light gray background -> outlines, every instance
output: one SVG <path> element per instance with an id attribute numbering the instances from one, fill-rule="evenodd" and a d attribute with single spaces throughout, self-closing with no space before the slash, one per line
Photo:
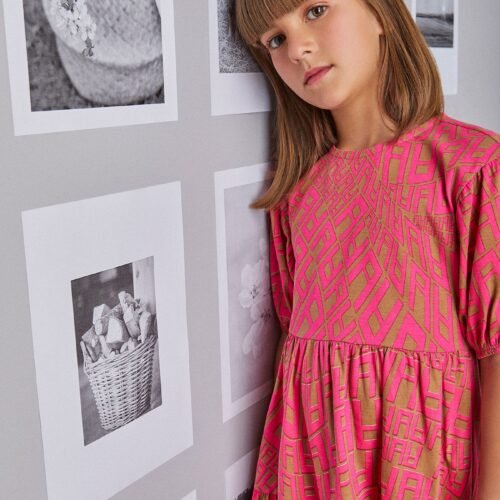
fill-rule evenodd
<path id="1" fill-rule="evenodd" d="M 220 380 L 218 299 L 214 185 L 214 171 L 267 162 L 268 156 L 269 113 L 214 117 L 210 115 L 208 4 L 201 0 L 175 0 L 175 13 L 179 102 L 179 122 L 18 137 L 14 137 L 13 130 L 3 13 L 0 9 L 0 241 L 3 285 L 0 311 L 0 497 L 7 500 L 46 500 L 43 454 L 36 388 L 21 219 L 21 210 L 35 208 L 178 180 L 182 182 L 188 320 L 193 406 L 194 446 L 115 496 L 116 500 L 177 500 L 196 488 L 199 500 L 219 500 L 224 498 L 224 470 L 256 446 L 256 436 L 246 431 L 264 416 L 266 401 L 262 401 L 223 425 Z M 500 51 L 497 21 L 500 17 L 500 3 L 496 0 L 460 0 L 459 45 L 459 95 L 447 98 L 446 112 L 451 116 L 500 131 L 499 95 L 500 69 L 495 57 Z"/>

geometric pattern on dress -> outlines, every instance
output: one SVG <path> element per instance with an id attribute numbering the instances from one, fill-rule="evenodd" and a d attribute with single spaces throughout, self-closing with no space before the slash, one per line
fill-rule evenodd
<path id="1" fill-rule="evenodd" d="M 252 499 L 307 499 L 354 498 L 359 499 L 470 498 L 478 472 L 478 424 L 480 401 L 477 367 L 478 358 L 500 353 L 498 292 L 499 288 L 499 139 L 495 134 L 441 114 L 393 142 L 351 153 L 333 148 L 311 168 L 280 205 L 270 211 L 271 226 L 270 269 L 273 300 L 283 333 L 287 335 L 264 427 Z"/>

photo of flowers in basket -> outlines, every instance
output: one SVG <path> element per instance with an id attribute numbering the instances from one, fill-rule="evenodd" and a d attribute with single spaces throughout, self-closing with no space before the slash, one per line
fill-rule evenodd
<path id="1" fill-rule="evenodd" d="M 23 0 L 25 30 L 31 102 L 31 111 L 37 111 L 164 103 L 164 79 L 161 16 L 155 0 Z"/>
<path id="2" fill-rule="evenodd" d="M 85 446 L 112 431 L 125 425 L 161 405 L 161 386 L 159 373 L 158 344 L 154 283 L 154 258 L 150 257 L 142 260 L 103 271 L 77 279 L 71 282 L 77 352 L 79 363 L 80 393 Z"/>

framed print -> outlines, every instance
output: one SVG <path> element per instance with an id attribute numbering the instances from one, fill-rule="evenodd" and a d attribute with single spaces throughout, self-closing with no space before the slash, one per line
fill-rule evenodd
<path id="1" fill-rule="evenodd" d="M 131 0 L 24 0 L 17 2 L 4 2 L 4 10 L 15 135 L 56 132 L 177 120 L 177 98 L 173 0 L 142 0 L 138 3 Z"/>
<path id="2" fill-rule="evenodd" d="M 211 99 L 212 115 L 221 115 L 269 111 L 271 107 L 270 91 L 264 75 L 260 70 L 242 41 L 234 26 L 231 13 L 235 0 L 209 0 L 210 63 L 211 73 Z"/>
<path id="3" fill-rule="evenodd" d="M 458 0 L 411 0 L 411 9 L 417 24 L 425 38 L 438 66 L 442 82 L 444 95 L 453 95 L 458 93 Z"/>
<path id="4" fill-rule="evenodd" d="M 253 485 L 255 478 L 256 466 L 258 455 L 258 449 L 256 448 L 247 454 L 228 468 L 225 472 L 226 500 L 251 500 L 252 496 Z"/>
<path id="5" fill-rule="evenodd" d="M 22 212 L 34 350 L 48 495 L 49 499 L 106 499 L 191 446 L 193 439 L 185 294 L 184 259 L 180 183 L 173 183 Z"/>
<path id="6" fill-rule="evenodd" d="M 272 373 L 275 349 L 280 336 L 279 329 L 273 306 L 269 278 L 269 258 L 268 219 L 264 211 L 252 209 L 248 207 L 269 185 L 268 165 L 262 164 L 215 173 L 218 265 L 220 333 L 221 347 L 221 367 L 224 422 L 233 417 L 269 394 L 272 388 Z"/>

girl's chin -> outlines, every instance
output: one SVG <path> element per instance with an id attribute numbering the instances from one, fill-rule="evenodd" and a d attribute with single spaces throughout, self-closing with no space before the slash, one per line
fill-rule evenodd
<path id="1" fill-rule="evenodd" d="M 332 95 L 335 93 L 331 91 L 330 92 L 326 92 L 321 95 L 307 96 L 302 96 L 303 100 L 312 106 L 323 110 L 332 111 L 341 107 L 344 100 L 342 96 L 336 95 Z"/>
<path id="2" fill-rule="evenodd" d="M 332 112 L 341 107 L 341 102 L 331 99 L 327 99 L 329 100 L 321 101 L 316 100 L 312 101 L 305 101 L 307 102 L 311 105 L 315 107 L 323 110 Z"/>

